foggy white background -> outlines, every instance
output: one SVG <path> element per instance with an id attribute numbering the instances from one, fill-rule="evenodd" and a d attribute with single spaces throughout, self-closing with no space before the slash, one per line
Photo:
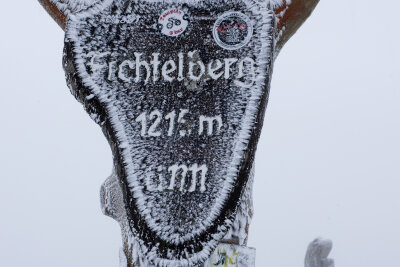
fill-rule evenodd
<path id="1" fill-rule="evenodd" d="M 254 191 L 255 215 L 251 228 L 249 246 L 257 247 L 257 267 L 302 267 L 307 244 L 318 236 L 332 239 L 335 245 L 331 255 L 335 260 L 337 267 L 398 267 L 400 250 L 400 98 L 399 52 L 400 42 L 399 2 L 394 0 L 383 1 L 361 0 L 322 0 L 312 16 L 284 48 L 276 61 L 269 104 L 262 136 L 258 148 Z M 99 187 L 112 170 L 111 151 L 100 129 L 89 117 L 67 89 L 61 64 L 63 41 L 63 33 L 36 1 L 3 1 L 0 10 L 0 235 L 0 267 L 118 267 L 118 250 L 121 245 L 119 225 L 111 219 L 102 215 L 99 205 Z"/>

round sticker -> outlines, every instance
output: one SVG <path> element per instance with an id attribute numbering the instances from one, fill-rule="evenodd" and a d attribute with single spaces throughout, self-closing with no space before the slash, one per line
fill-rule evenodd
<path id="1" fill-rule="evenodd" d="M 228 12 L 221 15 L 217 20 L 214 25 L 213 30 L 213 35 L 215 40 L 218 45 L 225 49 L 230 50 L 235 50 L 240 48 L 248 44 L 253 34 L 253 26 L 249 17 L 243 13 L 237 12 Z"/>
<path id="2" fill-rule="evenodd" d="M 165 35 L 169 36 L 174 37 L 181 35 L 186 29 L 188 25 L 188 22 L 187 17 L 182 10 L 174 8 L 173 9 L 169 9 L 164 11 L 160 16 L 158 22 L 161 26 L 161 32 Z"/>

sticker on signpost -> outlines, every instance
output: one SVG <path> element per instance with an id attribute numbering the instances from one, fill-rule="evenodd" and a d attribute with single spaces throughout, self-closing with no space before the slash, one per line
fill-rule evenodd
<path id="1" fill-rule="evenodd" d="M 161 26 L 161 31 L 164 35 L 172 37 L 176 37 L 182 34 L 186 29 L 188 25 L 187 15 L 185 15 L 184 11 L 176 8 L 172 8 L 174 9 L 168 9 L 163 11 L 160 16 L 158 20 L 158 22 Z"/>
<path id="2" fill-rule="evenodd" d="M 240 12 L 226 12 L 219 17 L 216 21 L 213 28 L 213 33 L 214 39 L 218 45 L 225 49 L 231 50 L 235 50 L 240 48 L 248 44 L 253 34 L 253 26 L 250 18 L 246 15 Z"/>

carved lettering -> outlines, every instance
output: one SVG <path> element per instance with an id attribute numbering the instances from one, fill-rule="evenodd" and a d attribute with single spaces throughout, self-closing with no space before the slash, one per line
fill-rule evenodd
<path id="1" fill-rule="evenodd" d="M 185 80 L 198 81 L 204 78 L 210 78 L 214 80 L 235 78 L 235 86 L 248 88 L 254 84 L 255 80 L 255 62 L 251 57 L 246 57 L 241 59 L 235 58 L 212 59 L 206 66 L 198 55 L 198 50 L 185 53 L 180 52 L 175 56 L 164 61 L 159 59 L 164 57 L 159 53 L 152 53 L 150 58 L 143 53 L 134 52 L 134 59 L 127 59 L 118 62 L 114 60 L 106 63 L 106 59 L 112 53 L 108 52 L 91 52 L 87 54 L 88 64 L 93 73 L 105 68 L 107 68 L 107 79 L 111 81 L 117 78 L 124 82 L 131 82 L 138 83 L 143 81 L 145 85 L 151 82 L 172 82 L 175 80 L 181 81 Z"/>
<path id="2" fill-rule="evenodd" d="M 201 115 L 199 119 L 199 135 L 202 135 L 204 132 L 206 122 L 207 124 L 207 135 L 210 136 L 214 134 L 214 125 L 216 125 L 216 131 L 217 135 L 220 131 L 223 123 L 222 124 L 222 120 L 221 116 L 217 116 L 209 117 Z"/>
<path id="3" fill-rule="evenodd" d="M 156 191 L 173 190 L 177 189 L 181 192 L 187 192 L 191 193 L 196 191 L 198 188 L 200 192 L 206 192 L 206 183 L 208 168 L 205 164 L 199 165 L 196 163 L 189 167 L 184 164 L 175 164 L 168 167 L 167 172 L 168 177 L 165 177 L 164 172 L 165 167 L 159 166 L 155 174 L 153 170 L 148 169 L 145 174 L 145 178 L 146 190 L 151 192 Z M 166 187 L 165 182 L 166 182 L 165 178 L 170 178 L 168 185 Z"/>
<path id="4" fill-rule="evenodd" d="M 178 127 L 179 131 L 179 135 L 182 137 L 188 136 L 192 134 L 192 129 L 187 125 L 193 126 L 194 124 L 189 121 L 188 117 L 191 115 L 189 109 L 180 109 L 179 114 L 175 111 L 170 111 L 164 118 L 161 111 L 155 110 L 149 113 L 143 112 L 137 116 L 135 121 L 139 123 L 140 129 L 140 135 L 143 137 L 151 136 L 149 137 L 159 137 L 165 135 L 170 136 L 168 137 L 174 136 L 174 132 L 177 124 L 183 127 Z M 200 136 L 204 135 L 209 136 L 218 135 L 221 133 L 221 129 L 223 125 L 223 121 L 221 115 L 211 116 L 207 116 L 201 115 L 196 119 L 198 122 L 198 135 Z M 166 133 L 159 130 L 160 125 L 166 121 L 168 121 L 168 130 Z M 152 124 L 148 127 L 148 121 Z"/>

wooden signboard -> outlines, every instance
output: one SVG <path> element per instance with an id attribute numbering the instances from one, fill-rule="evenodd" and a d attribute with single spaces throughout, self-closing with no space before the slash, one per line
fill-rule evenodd
<path id="1" fill-rule="evenodd" d="M 103 207 L 106 213 L 119 220 L 125 233 L 125 248 L 134 248 L 141 264 L 149 266 L 196 266 L 207 261 L 218 267 L 220 255 L 230 255 L 230 261 L 234 264 L 235 249 L 227 245 L 216 248 L 231 232 L 232 242 L 243 245 L 244 241 L 232 233 L 234 227 L 247 231 L 248 225 L 233 225 L 251 214 L 242 206 L 251 203 L 251 176 L 257 143 L 261 130 L 268 97 L 274 57 L 278 50 L 277 26 L 280 22 L 269 1 L 247 0 L 160 1 L 140 0 L 96 1 L 79 10 L 57 13 L 57 0 L 45 5 L 59 20 L 66 32 L 63 62 L 68 84 L 73 94 L 83 105 L 94 121 L 100 125 L 112 148 L 115 172 L 111 179 L 119 188 L 111 194 L 106 184 L 103 191 Z M 125 251 L 125 261 L 133 263 L 132 252 Z M 235 259 L 243 262 L 247 259 L 240 255 Z M 60 14 L 67 14 L 68 20 L 64 21 Z M 253 256 L 245 265 L 252 266 Z"/>

